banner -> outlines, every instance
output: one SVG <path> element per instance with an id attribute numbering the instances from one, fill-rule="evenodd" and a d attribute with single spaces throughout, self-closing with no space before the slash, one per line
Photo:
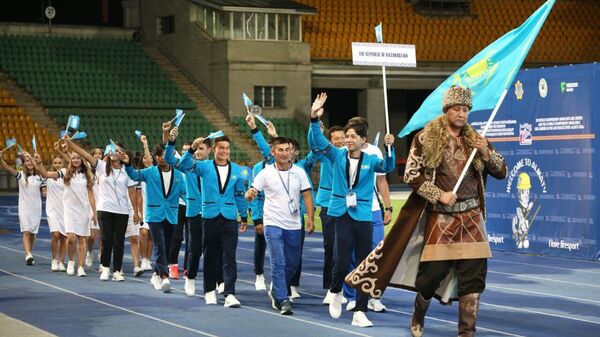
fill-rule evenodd
<path id="1" fill-rule="evenodd" d="M 374 43 L 352 42 L 352 53 L 353 65 L 384 66 L 411 67 L 416 67 L 416 52 L 415 45 Z"/>
<path id="2" fill-rule="evenodd" d="M 488 238 L 492 249 L 496 250 L 595 260 L 600 258 L 599 208 L 595 206 L 600 184 L 593 176 L 598 170 L 596 155 L 598 144 L 596 133 L 599 121 L 600 107 L 597 100 L 600 95 L 600 65 L 594 64 L 579 65 L 520 71 L 486 136 L 505 158 L 508 166 L 508 177 L 504 180 L 488 179 L 486 198 Z M 469 121 L 477 130 L 482 128 L 491 112 L 470 113 Z"/>

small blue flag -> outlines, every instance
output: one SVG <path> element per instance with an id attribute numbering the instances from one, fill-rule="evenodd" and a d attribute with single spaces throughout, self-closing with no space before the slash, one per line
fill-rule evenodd
<path id="1" fill-rule="evenodd" d="M 375 32 L 376 38 L 378 43 L 382 43 L 383 39 L 382 24 L 383 23 L 379 23 L 376 27 L 375 25 Z"/>
<path id="2" fill-rule="evenodd" d="M 377 132 L 377 133 L 374 139 L 373 145 L 377 147 L 379 146 L 380 132 Z"/>
<path id="3" fill-rule="evenodd" d="M 176 109 L 175 123 L 175 127 L 179 127 L 179 126 L 181 122 L 185 116 L 185 114 L 183 110 L 181 109 Z"/>
<path id="4" fill-rule="evenodd" d="M 138 139 L 141 138 L 142 134 L 142 131 L 138 130 L 135 130 L 135 134 Z"/>
<path id="5" fill-rule="evenodd" d="M 263 125 L 267 126 L 269 122 L 270 121 L 266 120 L 263 116 L 259 115 L 255 114 L 257 115 L 254 115 L 256 119 L 258 119 Z"/>
<path id="6" fill-rule="evenodd" d="M 32 140 L 33 151 L 36 152 L 37 152 L 37 147 L 35 135 L 33 135 Z"/>
<path id="7" fill-rule="evenodd" d="M 9 138 L 11 139 L 7 139 L 5 142 L 7 148 L 15 145 L 17 142 L 15 138 Z"/>
<path id="8" fill-rule="evenodd" d="M 74 140 L 87 138 L 87 133 L 83 131 L 78 131 L 70 138 Z"/>
<path id="9" fill-rule="evenodd" d="M 245 105 L 248 106 L 248 107 L 253 105 L 253 103 L 251 99 L 245 94 L 247 93 L 243 93 L 243 100 Z"/>
<path id="10" fill-rule="evenodd" d="M 67 131 L 69 128 L 73 130 L 77 130 L 79 129 L 80 121 L 80 117 L 77 115 L 69 115 L 67 126 Z"/>
<path id="11" fill-rule="evenodd" d="M 115 143 L 111 140 L 111 143 L 106 146 L 104 151 L 104 155 L 108 155 L 111 153 L 117 153 L 117 147 Z"/>
<path id="12" fill-rule="evenodd" d="M 213 139 L 224 136 L 224 135 L 223 131 L 220 130 L 209 134 L 206 138 L 209 139 Z"/>

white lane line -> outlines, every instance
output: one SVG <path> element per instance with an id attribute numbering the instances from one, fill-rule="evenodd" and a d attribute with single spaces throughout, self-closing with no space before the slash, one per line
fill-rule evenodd
<path id="1" fill-rule="evenodd" d="M 487 288 L 490 288 L 503 290 L 507 290 L 515 292 L 519 292 L 532 294 L 545 296 L 550 297 L 554 297 L 571 300 L 575 301 L 590 302 L 588 303 L 600 304 L 600 301 L 596 300 L 592 300 L 583 298 L 573 297 L 567 296 L 548 293 L 542 292 L 532 291 L 514 288 L 500 286 L 488 283 Z"/>
<path id="2" fill-rule="evenodd" d="M 373 337 L 375 336 L 360 333 L 353 331 L 311 321 L 291 316 L 284 316 L 277 313 L 265 310 L 244 305 L 240 308 L 256 311 L 278 317 L 278 318 L 289 319 L 312 325 L 321 327 L 363 337 Z M 75 295 L 84 298 L 103 304 L 117 308 L 125 311 L 144 316 L 153 317 L 143 314 L 98 300 L 58 287 L 39 281 L 22 276 L 0 269 L 0 272 L 4 272 L 11 275 L 24 278 L 34 282 L 40 283 Z M 151 283 L 142 279 L 138 279 L 129 277 L 125 278 L 129 280 L 151 285 Z M 19 253 L 23 253 L 21 251 L 0 245 L 0 248 Z M 165 321 L 164 323 L 169 324 L 192 331 L 196 330 Z M 33 254 L 34 256 L 50 260 L 52 258 L 39 254 Z M 183 293 L 185 293 L 185 291 L 172 286 L 172 290 Z M 218 337 L 218 336 L 207 334 L 198 330 L 198 333 L 208 336 Z M 97 270 L 86 268 L 90 270 L 97 273 Z M 157 318 L 155 319 L 162 322 L 164 320 Z M 254 284 L 255 282 L 245 281 L 246 282 Z M 194 296 L 204 298 L 203 296 L 199 295 Z"/>
<path id="3" fill-rule="evenodd" d="M 96 299 L 91 297 L 86 296 L 70 290 L 66 289 L 44 282 L 10 272 L 0 268 L 0 272 L 35 283 L 76 296 L 77 297 L 84 299 L 106 306 L 129 313 L 138 316 L 149 319 L 168 325 L 200 335 L 212 337 L 219 337 L 219 336 L 185 326 L 152 316 L 119 306 Z"/>
<path id="4" fill-rule="evenodd" d="M 543 264 L 536 264 L 520 262 L 512 261 L 501 260 L 493 258 L 492 258 L 487 261 L 493 262 L 510 264 L 512 264 L 530 266 L 534 267 L 550 269 L 565 270 L 573 272 L 577 272 L 593 274 L 600 275 L 600 271 L 582 269 L 564 268 L 566 267 L 551 266 Z"/>
<path id="5" fill-rule="evenodd" d="M 581 318 L 556 314 L 547 313 L 534 310 L 527 309 L 521 308 L 517 308 L 506 306 L 480 302 L 482 305 L 494 307 L 506 310 L 520 311 L 529 313 L 542 315 L 556 318 L 560 318 L 567 319 L 593 324 L 600 325 L 600 322 L 596 321 L 593 321 Z"/>
<path id="6" fill-rule="evenodd" d="M 488 273 L 503 275 L 512 276 L 519 278 L 526 278 L 540 280 L 560 283 L 564 283 L 570 285 L 578 285 L 582 286 L 600 288 L 600 285 L 585 283 L 581 283 L 570 281 L 559 280 L 542 277 L 535 276 L 522 274 L 517 274 L 501 272 L 493 271 L 489 271 L 488 269 Z"/>

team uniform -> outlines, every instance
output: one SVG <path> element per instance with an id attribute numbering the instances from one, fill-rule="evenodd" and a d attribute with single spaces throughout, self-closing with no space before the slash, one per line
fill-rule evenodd
<path id="1" fill-rule="evenodd" d="M 19 171 L 16 176 L 18 182 L 19 190 L 18 206 L 19 214 L 20 232 L 29 232 L 33 234 L 38 234 L 42 211 L 41 188 L 44 182 L 40 176 L 36 175 L 31 175 L 27 177 L 22 171 Z"/>
<path id="2" fill-rule="evenodd" d="M 47 220 L 50 232 L 58 232 L 64 235 L 66 235 L 63 211 L 63 201 L 64 185 L 63 178 L 51 179 L 46 179 L 47 196 L 46 201 L 46 212 Z"/>
<path id="3" fill-rule="evenodd" d="M 78 172 L 73 175 L 69 184 L 65 184 L 63 197 L 64 205 L 64 215 L 65 229 L 66 233 L 73 233 L 77 235 L 86 237 L 90 235 L 90 227 L 89 225 L 92 218 L 92 209 L 89 201 L 88 188 L 87 186 L 88 182 L 84 173 Z M 67 170 L 64 168 L 59 171 L 60 178 L 64 178 Z"/>

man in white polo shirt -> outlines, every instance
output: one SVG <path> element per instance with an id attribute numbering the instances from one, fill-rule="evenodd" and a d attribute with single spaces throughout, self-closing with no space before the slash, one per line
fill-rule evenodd
<path id="1" fill-rule="evenodd" d="M 303 197 L 307 212 L 306 230 L 311 234 L 314 230 L 314 212 L 311 186 L 304 170 L 291 163 L 291 146 L 289 140 L 283 137 L 272 138 L 271 154 L 275 157 L 275 164 L 267 165 L 255 178 L 246 194 L 246 200 L 253 200 L 261 190 L 265 195 L 265 200 L 263 212 L 264 232 L 267 248 L 269 252 L 272 272 L 272 288 L 268 293 L 274 309 L 279 310 L 282 315 L 292 315 L 292 303 L 288 296 L 288 288 L 300 259 L 301 235 L 301 224 L 300 197 Z"/>

